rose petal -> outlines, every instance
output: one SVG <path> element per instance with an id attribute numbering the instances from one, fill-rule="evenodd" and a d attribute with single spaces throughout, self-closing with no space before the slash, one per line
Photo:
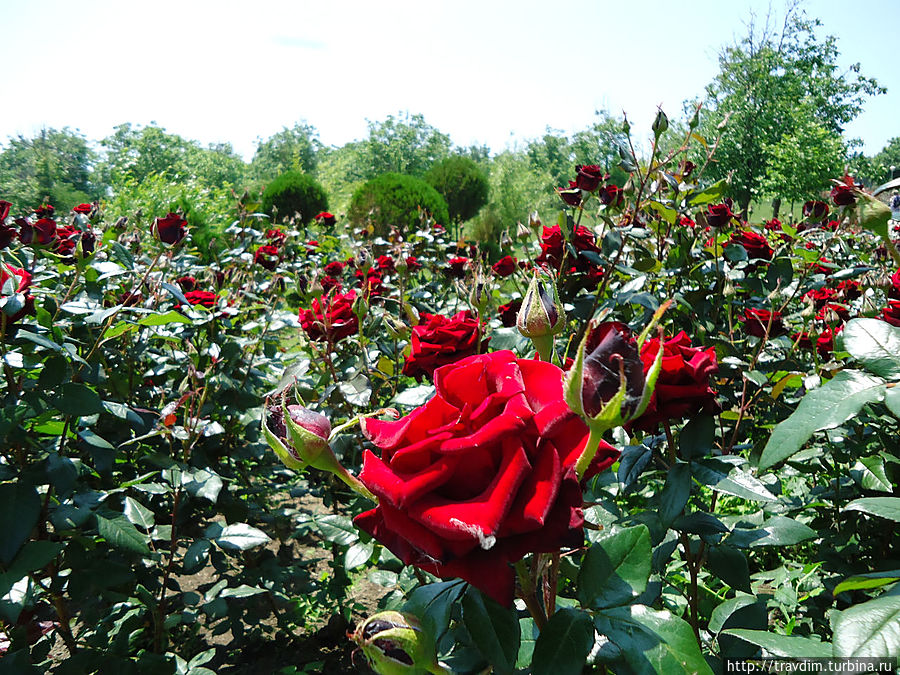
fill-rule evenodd
<path id="1" fill-rule="evenodd" d="M 367 449 L 364 454 L 363 468 L 359 477 L 372 492 L 382 500 L 386 500 L 398 507 L 402 508 L 428 491 L 433 490 L 445 483 L 448 478 L 452 476 L 457 462 L 457 458 L 442 457 L 432 465 L 412 474 L 396 471 Z"/>

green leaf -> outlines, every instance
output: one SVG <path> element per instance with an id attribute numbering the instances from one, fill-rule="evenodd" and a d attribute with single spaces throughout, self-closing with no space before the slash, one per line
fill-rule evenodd
<path id="1" fill-rule="evenodd" d="M 410 595 L 402 610 L 420 618 L 423 628 L 435 642 L 442 636 L 449 626 L 451 611 L 467 587 L 466 583 L 460 580 L 441 582 L 417 587 Z"/>
<path id="2" fill-rule="evenodd" d="M 608 637 L 621 651 L 625 660 L 635 674 L 656 673 L 666 675 L 688 674 L 693 675 L 712 675 L 712 671 L 701 653 L 692 629 L 687 622 L 665 610 L 655 611 L 642 604 L 600 611 L 595 619 L 595 625 L 599 633 Z"/>
<path id="3" fill-rule="evenodd" d="M 859 459 L 850 471 L 852 477 L 863 489 L 891 493 L 893 490 L 893 485 L 887 476 L 885 471 L 884 460 L 878 456 L 872 456 Z"/>
<path id="4" fill-rule="evenodd" d="M 885 404 L 892 414 L 898 418 L 900 418 L 900 387 L 887 388 L 884 399 Z"/>
<path id="5" fill-rule="evenodd" d="M 365 542 L 357 541 L 349 547 L 345 555 L 344 562 L 344 566 L 345 570 L 349 571 L 365 564 L 371 557 L 374 551 L 374 541 Z"/>
<path id="6" fill-rule="evenodd" d="M 63 543 L 41 540 L 28 542 L 19 552 L 5 573 L 0 576 L 0 597 L 7 595 L 13 586 L 31 572 L 42 569 L 62 551 Z"/>
<path id="7" fill-rule="evenodd" d="M 714 417 L 709 415 L 703 415 L 691 419 L 682 429 L 678 441 L 680 456 L 685 458 L 702 457 L 709 454 L 715 442 L 715 436 L 716 422 Z"/>
<path id="8" fill-rule="evenodd" d="M 816 431 L 835 428 L 857 414 L 865 404 L 882 400 L 885 392 L 885 381 L 858 371 L 843 370 L 824 385 L 807 393 L 791 416 L 776 426 L 760 457 L 759 470 L 766 469 L 796 453 Z"/>
<path id="9" fill-rule="evenodd" d="M 242 584 L 236 587 L 224 589 L 220 594 L 219 597 L 232 597 L 239 598 L 250 597 L 261 594 L 266 592 L 266 589 L 254 587 L 244 584 Z"/>
<path id="10" fill-rule="evenodd" d="M 900 329 L 880 319 L 868 318 L 856 318 L 847 322 L 839 337 L 844 350 L 848 352 L 868 371 L 889 380 L 900 378 Z"/>
<path id="11" fill-rule="evenodd" d="M 222 531 L 216 539 L 217 543 L 224 548 L 240 550 L 248 550 L 267 543 L 271 540 L 264 532 L 245 523 L 236 523 L 225 526 Z"/>
<path id="12" fill-rule="evenodd" d="M 24 543 L 29 537 L 32 530 L 37 523 L 41 510 L 41 499 L 34 487 L 23 482 L 0 484 L 0 550 L 0 561 L 6 566 L 14 559 Z"/>
<path id="13" fill-rule="evenodd" d="M 579 675 L 582 671 L 589 653 L 594 643 L 594 629 L 589 615 L 582 611 L 566 607 L 554 614 L 536 640 L 532 660 L 532 674 L 537 675 Z"/>
<path id="14" fill-rule="evenodd" d="M 108 517 L 96 513 L 98 532 L 111 546 L 135 553 L 144 555 L 149 554 L 148 542 L 150 537 L 139 532 L 133 524 L 128 520 L 124 514 L 111 514 L 113 517 Z"/>
<path id="15" fill-rule="evenodd" d="M 154 514 L 136 500 L 130 497 L 126 497 L 123 511 L 126 518 L 133 524 L 141 527 L 149 531 L 155 524 Z"/>
<path id="16" fill-rule="evenodd" d="M 104 332 L 103 337 L 105 339 L 115 338 L 131 330 L 135 329 L 136 325 L 125 321 L 118 321 L 115 325 L 111 326 Z"/>
<path id="17" fill-rule="evenodd" d="M 738 629 L 725 629 L 724 634 L 733 635 L 763 648 L 770 654 L 778 657 L 813 658 L 826 658 L 832 656 L 832 647 L 830 643 L 799 636 L 790 636 L 772 633 L 761 630 Z"/>
<path id="18" fill-rule="evenodd" d="M 691 472 L 690 467 L 687 463 L 679 462 L 669 468 L 664 487 L 660 495 L 659 517 L 664 525 L 668 525 L 682 513 L 690 494 L 691 484 Z"/>
<path id="19" fill-rule="evenodd" d="M 208 559 L 211 546 L 211 542 L 206 539 L 198 539 L 191 543 L 184 555 L 183 563 L 184 573 L 191 574 L 200 570 L 206 563 Z"/>
<path id="20" fill-rule="evenodd" d="M 481 653 L 493 667 L 497 674 L 514 672 L 521 637 L 519 623 L 515 610 L 501 606 L 490 598 L 486 598 L 479 590 L 470 587 L 462 601 L 462 617 L 467 630 Z"/>
<path id="21" fill-rule="evenodd" d="M 714 458 L 710 458 L 692 462 L 691 471 L 692 475 L 703 484 L 721 492 L 753 501 L 767 502 L 776 501 L 776 497 L 767 489 L 765 485 L 749 472 L 739 469 L 733 463 Z"/>
<path id="22" fill-rule="evenodd" d="M 583 606 L 600 608 L 620 605 L 631 601 L 645 590 L 651 570 L 651 544 L 649 529 L 642 524 L 613 532 L 600 537 L 591 547 L 585 557 L 578 576 L 577 595 Z"/>
<path id="23" fill-rule="evenodd" d="M 755 596 L 747 594 L 740 594 L 723 602 L 716 607 L 711 614 L 708 626 L 711 632 L 716 633 L 721 631 L 729 617 L 741 608 L 757 603 L 758 599 Z"/>
<path id="24" fill-rule="evenodd" d="M 754 529 L 735 528 L 727 540 L 728 544 L 739 547 L 784 546 L 790 546 L 819 536 L 817 532 L 809 527 L 793 519 L 783 516 L 771 516 L 762 527 Z"/>
<path id="25" fill-rule="evenodd" d="M 877 598 L 854 606 L 838 613 L 834 626 L 834 655 L 841 657 L 900 657 L 900 595 L 883 595 Z"/>
<path id="26" fill-rule="evenodd" d="M 733 589 L 750 593 L 751 589 L 749 570 L 749 564 L 744 553 L 731 546 L 711 546 L 708 551 L 708 559 L 710 572 Z"/>
<path id="27" fill-rule="evenodd" d="M 842 510 L 847 511 L 859 511 L 891 520 L 896 522 L 900 522 L 900 498 L 894 497 L 873 497 L 871 498 L 863 498 L 852 501 Z"/>
<path id="28" fill-rule="evenodd" d="M 686 202 L 692 206 L 700 206 L 713 203 L 713 202 L 720 201 L 727 192 L 728 186 L 727 180 L 723 179 L 699 191 L 689 193 Z"/>
<path id="29" fill-rule="evenodd" d="M 145 326 L 156 326 L 165 325 L 173 323 L 191 324 L 192 320 L 174 310 L 164 313 L 156 313 L 146 316 L 138 321 L 138 325 Z"/>
<path id="30" fill-rule="evenodd" d="M 326 540 L 341 545 L 346 546 L 350 545 L 359 539 L 359 535 L 350 518 L 335 514 L 329 514 L 315 519 L 315 523 L 319 531 Z"/>
<path id="31" fill-rule="evenodd" d="M 64 414 L 74 416 L 88 416 L 102 412 L 103 408 L 101 400 L 97 393 L 82 383 L 68 382 L 61 386 L 57 395 L 52 398 L 53 405 Z"/>
<path id="32" fill-rule="evenodd" d="M 833 595 L 837 595 L 843 592 L 857 590 L 865 590 L 877 588 L 900 581 L 900 570 L 887 571 L 867 573 L 852 576 L 839 583 L 833 590 Z"/>

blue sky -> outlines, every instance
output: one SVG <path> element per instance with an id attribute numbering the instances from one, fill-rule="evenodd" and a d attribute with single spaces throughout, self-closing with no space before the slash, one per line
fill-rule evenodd
<path id="1" fill-rule="evenodd" d="M 487 144 L 495 151 L 541 134 L 546 127 L 572 132 L 590 125 L 596 109 L 627 113 L 637 131 L 646 134 L 658 104 L 672 117 L 679 115 L 684 100 L 698 97 L 717 71 L 718 49 L 744 34 L 752 11 L 762 21 L 771 3 L 753 0 L 632 0 L 625 2 L 574 0 L 562 4 L 531 0 L 407 0 L 312 2 L 303 0 L 110 2 L 97 0 L 0 0 L 0 98 L 0 142 L 15 134 L 33 135 L 42 126 L 69 126 L 96 140 L 109 134 L 116 123 L 157 124 L 174 133 L 206 143 L 228 142 L 249 159 L 257 141 L 303 119 L 317 128 L 324 144 L 339 145 L 366 136 L 367 122 L 404 111 L 419 113 L 459 145 Z M 862 138 L 866 152 L 875 153 L 891 138 L 900 135 L 900 71 L 896 56 L 900 43 L 900 0 L 807 0 L 806 13 L 823 21 L 819 35 L 836 34 L 843 67 L 860 61 L 863 74 L 877 78 L 889 93 L 868 101 L 862 115 L 847 129 L 848 136 Z M 784 5 L 772 2 L 773 12 L 781 14 Z"/>

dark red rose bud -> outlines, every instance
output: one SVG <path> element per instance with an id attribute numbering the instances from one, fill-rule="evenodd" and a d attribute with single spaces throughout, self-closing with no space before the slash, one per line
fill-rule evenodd
<path id="1" fill-rule="evenodd" d="M 313 218 L 316 222 L 324 226 L 334 226 L 336 222 L 336 217 L 329 212 L 320 212 Z"/>
<path id="2" fill-rule="evenodd" d="M 604 178 L 604 174 L 602 168 L 596 165 L 580 165 L 575 168 L 577 172 L 575 185 L 578 189 L 590 192 L 595 192 Z"/>
<path id="3" fill-rule="evenodd" d="M 469 259 L 465 257 L 453 257 L 448 262 L 448 267 L 444 268 L 444 272 L 451 278 L 461 279 L 465 276 L 465 272 Z"/>
<path id="4" fill-rule="evenodd" d="M 692 173 L 696 168 L 696 164 L 688 160 L 682 160 L 679 165 L 678 171 L 681 176 L 683 180 L 689 178 Z"/>
<path id="5" fill-rule="evenodd" d="M 182 241 L 186 235 L 186 221 L 182 217 L 175 213 L 169 212 L 165 218 L 156 218 L 152 229 L 158 239 L 165 244 L 174 245 Z"/>
<path id="6" fill-rule="evenodd" d="M 512 327 L 516 325 L 517 316 L 522 304 L 522 299 L 516 299 L 508 303 L 498 307 L 498 312 L 501 322 L 504 327 Z"/>
<path id="7" fill-rule="evenodd" d="M 828 205 L 824 202 L 820 201 L 808 201 L 803 204 L 802 211 L 803 217 L 812 221 L 817 222 L 821 221 L 828 215 L 830 210 Z"/>
<path id="8" fill-rule="evenodd" d="M 195 277 L 191 276 L 184 276 L 177 279 L 176 282 L 184 293 L 196 290 L 198 286 L 198 283 Z"/>
<path id="9" fill-rule="evenodd" d="M 8 227 L 0 222 L 0 250 L 8 247 L 18 236 L 18 232 L 12 227 Z"/>
<path id="10" fill-rule="evenodd" d="M 82 254 L 86 256 L 94 252 L 96 241 L 96 236 L 92 230 L 87 230 L 81 233 L 81 246 Z"/>
<path id="11" fill-rule="evenodd" d="M 12 204 L 9 202 L 4 200 L 0 200 L 0 226 L 4 223 L 10 212 Z"/>
<path id="12" fill-rule="evenodd" d="M 642 363 L 635 338 L 628 326 L 619 322 L 603 322 L 592 328 L 587 336 L 582 383 L 582 399 L 584 411 L 587 416 L 593 417 L 600 413 L 605 403 L 616 395 L 621 385 L 621 372 L 624 367 L 626 387 L 626 399 L 622 406 L 623 417 L 628 417 L 637 407 L 642 396 L 645 382 Z"/>
<path id="13" fill-rule="evenodd" d="M 560 197 L 567 205 L 575 207 L 579 206 L 582 200 L 581 191 L 578 187 L 576 181 L 569 181 L 569 188 L 557 188 L 557 191 Z"/>
<path id="14" fill-rule="evenodd" d="M 332 261 L 324 266 L 323 271 L 326 275 L 334 277 L 341 274 L 343 271 L 346 263 L 338 261 Z"/>

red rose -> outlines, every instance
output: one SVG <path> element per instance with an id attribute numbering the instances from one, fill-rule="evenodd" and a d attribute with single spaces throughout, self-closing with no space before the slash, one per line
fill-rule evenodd
<path id="1" fill-rule="evenodd" d="M 508 277 L 516 271 L 517 265 L 517 260 L 510 255 L 506 255 L 492 265 L 492 270 L 498 277 Z"/>
<path id="2" fill-rule="evenodd" d="M 889 300 L 887 306 L 882 311 L 881 319 L 894 326 L 900 327 L 900 300 Z"/>
<path id="3" fill-rule="evenodd" d="M 550 228 L 544 227 L 540 245 L 542 253 L 534 260 L 538 264 L 548 264 L 555 270 L 559 269 L 565 249 L 565 242 L 559 224 Z M 579 254 L 574 261 L 568 258 L 578 272 L 586 272 L 594 266 L 587 258 L 579 255 L 584 252 L 600 254 L 600 249 L 596 246 L 594 234 L 587 227 L 577 225 L 574 229 L 572 243 Z"/>
<path id="4" fill-rule="evenodd" d="M 163 243 L 173 245 L 177 244 L 183 240 L 186 235 L 186 220 L 177 214 L 170 212 L 163 218 L 160 217 L 156 218 L 152 229 L 156 237 Z"/>
<path id="5" fill-rule="evenodd" d="M 287 237 L 287 233 L 280 229 L 276 228 L 266 230 L 265 235 L 266 239 L 272 244 L 276 246 L 283 245 Z"/>
<path id="6" fill-rule="evenodd" d="M 899 270 L 893 274 L 890 279 L 891 283 L 891 287 L 888 292 L 889 298 L 893 299 L 900 300 L 900 270 Z"/>
<path id="7" fill-rule="evenodd" d="M 413 271 L 421 269 L 422 265 L 418 260 L 416 256 L 407 256 L 406 261 L 407 267 L 409 271 Z"/>
<path id="8" fill-rule="evenodd" d="M 76 206 L 72 209 L 73 212 L 88 215 L 92 210 L 92 205 L 88 203 L 83 203 Z"/>
<path id="9" fill-rule="evenodd" d="M 322 225 L 327 226 L 331 226 L 335 225 L 336 221 L 336 217 L 329 212 L 319 212 L 314 218 L 314 220 Z"/>
<path id="10" fill-rule="evenodd" d="M 329 276 L 323 276 L 320 280 L 323 289 L 323 293 L 327 294 L 333 290 L 341 291 L 342 285 L 341 281 L 333 277 Z"/>
<path id="11" fill-rule="evenodd" d="M 254 255 L 254 262 L 271 271 L 275 269 L 281 260 L 279 249 L 274 245 L 268 244 L 259 247 Z"/>
<path id="12" fill-rule="evenodd" d="M 846 306 L 840 304 L 829 302 L 825 302 L 818 311 L 815 318 L 830 324 L 847 321 L 851 318 L 849 310 Z"/>
<path id="13" fill-rule="evenodd" d="M 848 301 L 861 297 L 862 292 L 858 281 L 847 279 L 849 280 L 844 280 L 838 283 L 836 290 L 841 295 Z"/>
<path id="14" fill-rule="evenodd" d="M 35 209 L 35 214 L 39 219 L 52 216 L 55 210 L 53 206 L 49 204 L 44 204 L 39 207 Z"/>
<path id="15" fill-rule="evenodd" d="M 850 185 L 836 185 L 831 191 L 830 196 L 836 206 L 847 206 L 855 204 L 856 200 L 856 197 Z"/>
<path id="16" fill-rule="evenodd" d="M 820 309 L 833 299 L 836 294 L 836 290 L 826 287 L 818 289 L 814 289 L 807 292 L 804 297 L 812 300 L 816 309 Z"/>
<path id="17" fill-rule="evenodd" d="M 198 290 L 193 290 L 184 294 L 190 305 L 200 305 L 207 308 L 212 308 L 216 306 L 218 301 L 218 295 L 214 292 Z"/>
<path id="18" fill-rule="evenodd" d="M 23 303 L 13 314 L 7 314 L 11 309 L 12 305 L 4 305 L 1 311 L 0 321 L 5 321 L 5 335 L 12 336 L 18 328 L 14 324 L 25 316 L 34 314 L 34 297 L 27 292 L 32 282 L 32 276 L 27 270 L 14 267 L 4 263 L 0 263 L 0 298 L 5 299 L 17 294 L 24 294 Z"/>
<path id="19" fill-rule="evenodd" d="M 569 181 L 569 188 L 557 188 L 557 191 L 560 197 L 567 205 L 575 207 L 579 206 L 581 203 L 581 191 L 578 187 L 576 181 Z"/>
<path id="20" fill-rule="evenodd" d="M 824 219 L 828 214 L 830 209 L 826 203 L 821 201 L 808 201 L 803 204 L 802 211 L 803 217 L 812 221 L 818 222 Z"/>
<path id="21" fill-rule="evenodd" d="M 476 352 L 479 345 L 480 332 L 477 319 L 469 310 L 459 312 L 450 318 L 439 315 L 423 313 L 421 317 L 421 323 L 412 329 L 411 350 L 402 370 L 403 374 L 420 379 L 424 376 L 432 377 L 436 368 L 455 362 Z M 482 347 L 486 346 L 488 340 L 483 340 Z"/>
<path id="22" fill-rule="evenodd" d="M 741 319 L 744 323 L 745 330 L 750 335 L 761 338 L 766 335 L 766 330 L 771 320 L 771 326 L 768 333 L 769 337 L 775 337 L 786 334 L 787 330 L 783 322 L 781 313 L 776 311 L 771 311 L 762 309 L 746 308 Z"/>
<path id="23" fill-rule="evenodd" d="M 453 257 L 448 262 L 448 267 L 444 268 L 444 272 L 451 278 L 463 278 L 465 275 L 465 269 L 470 260 L 465 257 Z"/>
<path id="24" fill-rule="evenodd" d="M 392 257 L 388 255 L 382 255 L 377 258 L 377 267 L 379 271 L 390 273 L 395 271 L 395 265 Z"/>
<path id="25" fill-rule="evenodd" d="M 720 204 L 711 204 L 707 206 L 706 219 L 707 224 L 712 227 L 721 227 L 731 222 L 735 217 L 731 209 L 731 205 L 727 202 Z"/>
<path id="26" fill-rule="evenodd" d="M 12 204 L 9 202 L 4 200 L 0 200 L 0 226 L 4 223 L 10 212 Z"/>
<path id="27" fill-rule="evenodd" d="M 769 245 L 767 241 L 763 236 L 751 231 L 741 231 L 734 234 L 730 239 L 729 244 L 742 246 L 750 259 L 760 259 L 771 260 L 774 253 L 773 249 Z"/>
<path id="28" fill-rule="evenodd" d="M 5 226 L 0 220 L 0 250 L 7 248 L 18 236 L 18 232 L 12 227 Z"/>
<path id="29" fill-rule="evenodd" d="M 356 270 L 354 275 L 364 294 L 369 296 L 379 294 L 382 286 L 382 278 L 377 270 L 370 268 L 364 277 L 362 270 Z"/>
<path id="30" fill-rule="evenodd" d="M 184 276 L 177 279 L 176 282 L 180 287 L 183 292 L 187 292 L 192 291 L 197 289 L 198 283 L 196 279 L 192 276 Z"/>
<path id="31" fill-rule="evenodd" d="M 615 185 L 607 185 L 598 193 L 601 203 L 605 205 L 617 207 L 622 205 L 624 201 L 624 193 L 622 189 Z"/>
<path id="32" fill-rule="evenodd" d="M 600 183 L 604 178 L 604 173 L 601 167 L 596 165 L 584 165 L 576 167 L 576 187 L 587 192 L 594 192 L 598 188 Z"/>
<path id="33" fill-rule="evenodd" d="M 366 450 L 360 479 L 379 499 L 379 506 L 354 518 L 357 526 L 379 540 L 402 561 L 444 578 L 459 577 L 469 582 L 505 606 L 512 605 L 516 577 L 511 565 L 530 552 L 553 552 L 583 545 L 582 495 L 573 468 L 587 441 L 588 427 L 563 402 L 561 369 L 549 363 L 516 358 L 512 351 L 501 351 L 467 358 L 435 371 L 435 397 L 398 421 L 363 420 L 363 431 L 380 450 L 380 456 Z M 598 471 L 609 466 L 618 457 L 618 451 L 603 443 L 591 470 Z"/>
<path id="34" fill-rule="evenodd" d="M 339 261 L 333 261 L 325 265 L 323 269 L 325 274 L 331 276 L 335 276 L 340 275 L 343 271 L 346 263 Z"/>
<path id="35" fill-rule="evenodd" d="M 516 299 L 508 303 L 498 307 L 498 312 L 501 322 L 504 327 L 511 327 L 516 325 L 517 317 L 522 304 L 522 299 Z"/>
<path id="36" fill-rule="evenodd" d="M 33 243 L 40 245 L 49 245 L 56 237 L 57 224 L 51 218 L 40 218 L 37 222 L 31 223 L 28 219 L 20 218 L 15 221 L 20 227 L 19 234 L 19 238 L 22 243 L 27 245 Z"/>
<path id="37" fill-rule="evenodd" d="M 653 431 L 660 422 L 694 415 L 701 411 L 716 412 L 715 393 L 709 386 L 709 377 L 719 371 L 715 351 L 712 347 L 704 349 L 691 346 L 691 338 L 683 331 L 662 343 L 663 354 L 661 370 L 647 410 L 633 425 L 637 428 L 647 431 Z M 641 350 L 641 358 L 645 375 L 652 366 L 660 347 L 660 338 L 646 340 Z"/>
<path id="38" fill-rule="evenodd" d="M 356 334 L 359 326 L 358 319 L 353 310 L 353 302 L 356 296 L 354 290 L 344 294 L 336 294 L 313 299 L 311 309 L 299 309 L 299 319 L 301 326 L 310 338 L 314 340 L 323 340 L 327 338 L 329 341 L 336 342 L 346 337 Z"/>

